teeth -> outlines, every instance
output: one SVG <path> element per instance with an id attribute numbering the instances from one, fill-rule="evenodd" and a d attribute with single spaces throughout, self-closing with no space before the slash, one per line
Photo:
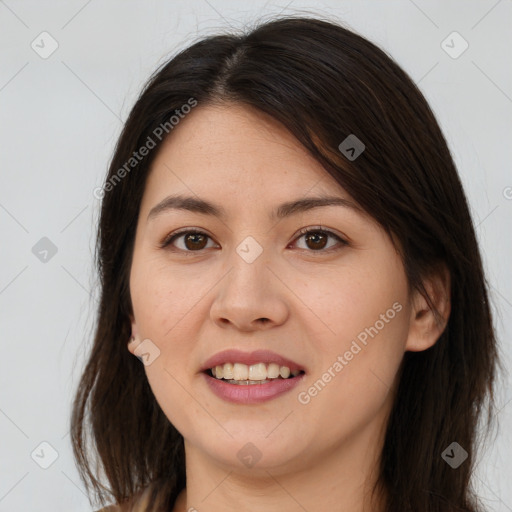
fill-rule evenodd
<path id="1" fill-rule="evenodd" d="M 225 363 L 223 367 L 223 377 L 226 379 L 233 379 L 234 377 L 233 368 L 233 364 L 231 363 Z"/>
<path id="2" fill-rule="evenodd" d="M 280 374 L 283 379 L 285 379 L 289 377 L 291 372 L 289 368 L 285 366 L 281 366 L 280 369 Z"/>
<path id="3" fill-rule="evenodd" d="M 286 366 L 280 366 L 274 362 L 267 365 L 264 363 L 258 363 L 250 366 L 240 363 L 227 363 L 211 368 L 212 375 L 218 379 L 225 379 L 232 383 L 255 384 L 268 382 L 272 379 L 280 378 L 287 379 L 291 375 L 294 377 L 300 373 L 300 370 L 295 370 L 291 372 L 290 368 Z"/>
<path id="4" fill-rule="evenodd" d="M 246 380 L 248 379 L 249 369 L 247 365 L 238 363 L 233 364 L 233 379 L 236 380 Z"/>
<path id="5" fill-rule="evenodd" d="M 275 378 L 279 377 L 279 370 L 280 368 L 278 364 L 274 363 L 270 363 L 268 367 L 267 374 L 268 378 Z"/>
<path id="6" fill-rule="evenodd" d="M 263 363 L 259 363 L 254 365 L 249 366 L 249 380 L 258 381 L 265 380 L 267 376 L 267 369 L 265 364 Z"/>

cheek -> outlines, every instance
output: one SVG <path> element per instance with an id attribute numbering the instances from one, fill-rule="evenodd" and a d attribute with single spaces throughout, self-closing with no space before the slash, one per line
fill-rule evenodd
<path id="1" fill-rule="evenodd" d="M 197 371 L 197 342 L 205 338 L 201 333 L 207 323 L 210 313 L 209 293 L 219 280 L 219 276 L 202 268 L 192 269 L 171 269 L 167 262 L 154 262 L 150 265 L 136 267 L 134 262 L 130 285 L 134 314 L 141 339 L 149 338 L 159 347 L 160 354 L 153 364 L 145 368 L 149 379 L 157 385 L 161 383 L 176 389 L 170 374 L 185 385 Z M 163 373 L 163 378 L 157 374 Z"/>
<path id="2" fill-rule="evenodd" d="M 297 399 L 300 415 L 305 418 L 321 418 L 323 439 L 345 439 L 355 432 L 360 432 L 369 426 L 379 416 L 385 422 L 384 416 L 392 405 L 397 375 L 404 352 L 404 346 L 408 330 L 406 309 L 404 308 L 387 323 L 373 319 L 371 325 L 362 320 L 361 327 L 356 327 L 353 321 L 351 327 L 353 335 L 342 333 L 336 341 L 328 345 L 324 344 L 320 363 L 307 381 L 306 385 L 297 390 Z M 347 325 L 351 320 L 347 317 Z M 339 324 L 340 330 L 344 324 Z"/>
<path id="3" fill-rule="evenodd" d="M 361 271 L 331 272 L 329 281 L 318 279 L 315 286 L 308 287 L 307 296 L 313 309 L 322 320 L 323 331 L 311 329 L 307 336 L 318 359 L 314 373 L 303 388 L 300 403 L 314 416 L 323 414 L 328 411 L 333 420 L 326 427 L 333 435 L 341 429 L 348 431 L 357 426 L 361 427 L 387 403 L 392 400 L 392 391 L 403 355 L 409 327 L 409 314 L 407 283 L 401 264 L 388 258 L 386 264 L 375 263 L 361 267 Z"/>
<path id="4" fill-rule="evenodd" d="M 133 266 L 130 287 L 133 307 L 139 333 L 140 339 L 151 339 L 161 352 L 152 364 L 145 367 L 147 379 L 157 402 L 171 423 L 181 432 L 188 431 L 192 428 L 190 418 L 198 418 L 204 416 L 204 411 L 192 400 L 188 392 L 190 375 L 198 369 L 192 367 L 194 343 L 193 334 L 197 326 L 197 317 L 200 305 L 200 299 L 208 288 L 204 282 L 201 287 L 194 287 L 190 278 L 181 274 L 169 272 L 169 268 L 163 265 L 148 266 L 143 268 Z"/>
<path id="5" fill-rule="evenodd" d="M 378 333 L 393 340 L 398 344 L 406 338 L 408 325 L 406 312 L 408 301 L 407 281 L 400 263 L 392 260 L 388 257 L 387 262 L 383 264 L 365 262 L 358 267 L 354 265 L 336 269 L 326 269 L 307 279 L 297 276 L 294 280 L 294 291 L 308 307 L 309 311 L 305 325 L 309 330 L 307 338 L 314 343 L 314 350 L 330 354 L 349 350 L 351 341 L 358 338 L 363 342 Z"/>
<path id="6" fill-rule="evenodd" d="M 161 343 L 166 337 L 166 332 L 171 339 L 173 334 L 196 302 L 200 301 L 201 291 L 191 277 L 179 272 L 171 272 L 168 265 L 156 262 L 144 265 L 134 260 L 131 276 L 130 289 L 135 316 L 139 330 L 141 336 L 157 340 Z"/>

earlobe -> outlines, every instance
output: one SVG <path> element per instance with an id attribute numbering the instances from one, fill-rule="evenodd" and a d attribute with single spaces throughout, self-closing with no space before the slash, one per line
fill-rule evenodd
<path id="1" fill-rule="evenodd" d="M 130 316 L 131 326 L 131 331 L 132 333 L 130 338 L 128 341 L 128 349 L 132 355 L 133 354 L 138 344 L 137 341 L 138 337 L 137 332 L 137 326 L 134 319 Z"/>
<path id="2" fill-rule="evenodd" d="M 451 310 L 451 297 L 450 275 L 446 265 L 443 264 L 434 271 L 426 278 L 422 282 L 424 290 L 416 290 L 412 299 L 412 304 L 409 333 L 405 349 L 407 351 L 421 351 L 426 350 L 435 344 L 444 331 L 447 325 Z M 429 301 L 422 292 L 426 293 L 431 301 Z"/>
<path id="3" fill-rule="evenodd" d="M 134 352 L 137 345 L 136 340 L 137 339 L 133 336 L 131 336 L 128 342 L 128 349 L 131 354 L 134 355 Z"/>

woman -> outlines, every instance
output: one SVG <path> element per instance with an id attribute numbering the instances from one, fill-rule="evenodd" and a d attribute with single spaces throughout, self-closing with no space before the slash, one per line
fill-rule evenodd
<path id="1" fill-rule="evenodd" d="M 283 18 L 263 24 L 245 35 L 207 37 L 181 52 L 153 75 L 133 108 L 119 139 L 104 187 L 97 245 L 102 294 L 93 350 L 78 389 L 72 419 L 73 447 L 82 476 L 105 504 L 103 490 L 110 493 L 117 505 L 104 510 L 217 511 L 241 510 L 472 511 L 482 510 L 470 487 L 479 418 L 490 420 L 498 358 L 482 263 L 465 195 L 444 137 L 426 101 L 411 79 L 381 50 L 362 37 L 336 24 L 313 18 Z M 86 445 L 88 427 L 109 486 L 104 488 Z"/>

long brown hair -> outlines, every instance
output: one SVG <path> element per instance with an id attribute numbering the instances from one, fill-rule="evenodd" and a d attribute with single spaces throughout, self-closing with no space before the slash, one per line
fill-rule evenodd
<path id="1" fill-rule="evenodd" d="M 130 335 L 129 275 L 138 213 L 147 177 L 164 136 L 155 137 L 163 125 L 172 137 L 171 117 L 193 98 L 198 105 L 231 102 L 254 107 L 280 121 L 343 188 L 398 242 L 410 288 L 427 295 L 421 280 L 443 264 L 451 275 L 451 314 L 446 328 L 434 346 L 424 352 L 405 352 L 396 397 L 387 428 L 377 486 L 388 493 L 387 512 L 481 511 L 471 485 L 481 417 L 490 429 L 499 359 L 484 274 L 474 228 L 461 182 L 445 139 L 426 100 L 411 78 L 380 48 L 343 26 L 317 18 L 287 17 L 264 23 L 244 34 L 211 36 L 201 39 L 160 67 L 149 80 L 131 111 L 117 144 L 104 186 L 96 249 L 101 295 L 93 347 L 76 393 L 71 420 L 72 443 L 80 474 L 90 494 L 92 490 L 104 505 L 109 497 L 122 504 L 152 483 L 160 510 L 169 510 L 186 483 L 183 437 L 169 421 L 155 400 L 141 364 L 125 348 Z M 455 440 L 468 454 L 468 459 L 455 470 L 443 460 L 441 453 Z M 366 149 L 355 159 L 350 159 L 337 148 L 351 133 L 363 142 Z M 156 145 L 134 165 L 132 154 L 147 143 L 150 137 Z M 100 469 L 106 475 L 108 486 L 101 484 Z M 101 466 L 93 467 L 94 451 Z"/>

